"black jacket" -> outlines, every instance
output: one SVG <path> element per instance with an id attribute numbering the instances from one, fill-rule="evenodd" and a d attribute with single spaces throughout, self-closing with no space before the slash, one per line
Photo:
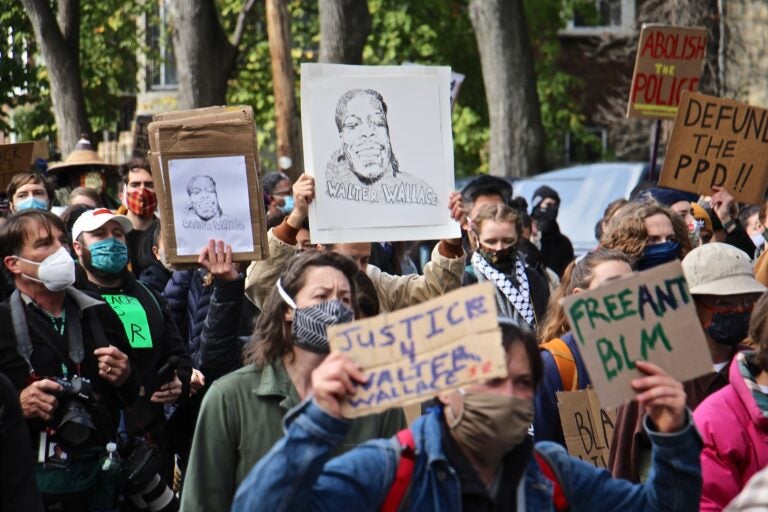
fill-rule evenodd
<path id="1" fill-rule="evenodd" d="M 542 234 L 540 251 L 543 264 L 555 272 L 561 278 L 564 271 L 568 264 L 572 262 L 575 258 L 573 247 L 570 239 L 560 232 L 558 227 L 554 232 L 547 234 Z"/>
<path id="2" fill-rule="evenodd" d="M 32 450 L 26 424 L 20 407 L 18 393 L 11 382 L 4 374 L 0 372 L 0 454 L 0 502 L 3 510 L 33 512 L 40 512 L 44 510 L 42 499 L 36 484 L 35 467 L 36 454 Z"/>
<path id="3" fill-rule="evenodd" d="M 32 345 L 31 364 L 37 376 L 64 378 L 64 367 L 70 378 L 78 373 L 75 363 L 70 359 L 67 338 L 76 321 L 80 323 L 84 348 L 84 358 L 81 364 L 79 375 L 90 379 L 94 392 L 101 397 L 91 411 L 91 417 L 99 433 L 92 446 L 103 447 L 109 440 L 115 440 L 121 407 L 134 403 L 139 392 L 140 380 L 134 364 L 130 377 L 120 388 L 116 388 L 99 376 L 98 361 L 93 353 L 96 348 L 113 345 L 131 358 L 133 354 L 120 321 L 111 309 L 102 301 L 71 287 L 66 290 L 65 307 L 74 308 L 81 316 L 68 314 L 63 337 L 55 330 L 49 317 L 33 304 L 23 304 Z M 0 307 L 0 371 L 6 375 L 19 392 L 30 384 L 30 375 L 27 363 L 17 350 L 10 303 L 6 300 Z M 33 450 L 37 453 L 40 430 L 48 425 L 40 419 L 27 420 Z M 103 333 L 103 338 L 97 335 L 98 329 Z M 98 322 L 100 329 L 93 327 Z"/>
<path id="4" fill-rule="evenodd" d="M 151 336 L 151 348 L 140 348 L 134 347 L 131 353 L 131 363 L 140 376 L 143 387 L 143 393 L 135 405 L 129 409 L 126 419 L 129 435 L 137 434 L 146 431 L 157 433 L 165 424 L 164 408 L 162 404 L 150 402 L 151 395 L 165 382 L 157 382 L 157 372 L 172 356 L 176 356 L 179 363 L 176 372 L 182 383 L 182 393 L 177 403 L 183 402 L 189 395 L 189 386 L 191 375 L 192 364 L 165 299 L 138 281 L 130 272 L 126 272 L 122 286 L 115 288 L 103 288 L 89 282 L 88 289 L 102 296 L 109 295 L 126 295 L 137 299 L 145 312 Z"/>

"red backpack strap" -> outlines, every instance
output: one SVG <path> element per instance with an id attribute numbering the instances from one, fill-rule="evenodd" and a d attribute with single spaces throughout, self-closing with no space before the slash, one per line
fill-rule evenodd
<path id="1" fill-rule="evenodd" d="M 397 512 L 409 488 L 415 464 L 415 444 L 413 434 L 409 427 L 400 431 L 396 435 L 397 439 L 402 449 L 394 481 L 384 502 L 380 510 L 383 512 Z"/>
<path id="2" fill-rule="evenodd" d="M 544 475 L 553 485 L 553 503 L 556 511 L 561 512 L 569 511 L 568 501 L 558 478 L 554 471 L 545 457 L 541 455 L 538 451 L 534 450 L 534 455 L 541 470 Z"/>

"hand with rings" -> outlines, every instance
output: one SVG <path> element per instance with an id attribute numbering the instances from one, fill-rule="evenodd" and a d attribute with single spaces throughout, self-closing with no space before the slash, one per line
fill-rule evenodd
<path id="1" fill-rule="evenodd" d="M 118 387 L 125 383 L 129 377 L 131 372 L 130 364 L 127 355 L 112 345 L 96 349 L 93 354 L 98 358 L 99 376 L 113 385 Z"/>

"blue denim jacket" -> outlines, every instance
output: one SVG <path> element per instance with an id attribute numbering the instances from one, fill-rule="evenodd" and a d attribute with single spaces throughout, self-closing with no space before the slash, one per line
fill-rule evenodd
<path id="1" fill-rule="evenodd" d="M 350 421 L 330 416 L 312 402 L 306 400 L 286 416 L 287 435 L 263 458 L 254 467 L 238 489 L 231 511 L 302 511 L 379 510 L 392 484 L 399 460 L 400 446 L 395 438 L 370 441 L 347 453 L 329 461 L 334 449 L 343 439 L 350 425 Z M 561 446 L 551 442 L 537 443 L 536 448 L 548 461 L 558 475 L 572 511 L 697 511 L 702 487 L 700 460 L 701 441 L 689 415 L 689 424 L 681 431 L 669 436 L 648 431 L 653 444 L 653 469 L 646 484 L 636 484 L 612 478 L 609 472 L 569 456 Z M 461 493 L 458 478 L 443 452 L 440 425 L 442 414 L 435 410 L 419 418 L 412 427 L 416 448 L 416 460 L 406 510 L 460 511 Z M 527 511 L 553 511 L 551 482 L 545 478 L 533 456 L 528 465 L 519 501 Z"/>

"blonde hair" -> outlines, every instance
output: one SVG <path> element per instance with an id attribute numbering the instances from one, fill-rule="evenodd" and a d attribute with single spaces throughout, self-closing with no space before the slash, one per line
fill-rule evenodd
<path id="1" fill-rule="evenodd" d="M 588 289 L 594 278 L 594 271 L 596 267 L 605 262 L 618 261 L 631 265 L 629 257 L 621 251 L 601 248 L 596 251 L 586 254 L 583 258 L 573 261 L 566 267 L 557 290 L 551 295 L 546 314 L 537 333 L 539 343 L 543 343 L 562 336 L 571 329 L 564 309 L 560 303 L 560 300 L 573 294 L 574 288 Z"/>
<path id="2" fill-rule="evenodd" d="M 510 223 L 514 225 L 518 236 L 522 234 L 522 218 L 518 211 L 503 203 L 493 203 L 484 205 L 480 207 L 474 219 L 472 219 L 472 230 L 475 235 L 479 237 L 484 222 L 488 221 L 492 221 L 500 223 Z"/>
<path id="3" fill-rule="evenodd" d="M 688 229 L 681 217 L 656 201 L 651 200 L 640 202 L 631 202 L 620 208 L 611 219 L 601 240 L 601 247 L 619 250 L 631 258 L 634 263 L 641 259 L 647 244 L 648 237 L 645 220 L 650 217 L 661 214 L 667 217 L 671 222 L 676 239 L 681 248 L 680 257 L 681 261 L 692 248 L 690 239 L 688 235 Z"/>

